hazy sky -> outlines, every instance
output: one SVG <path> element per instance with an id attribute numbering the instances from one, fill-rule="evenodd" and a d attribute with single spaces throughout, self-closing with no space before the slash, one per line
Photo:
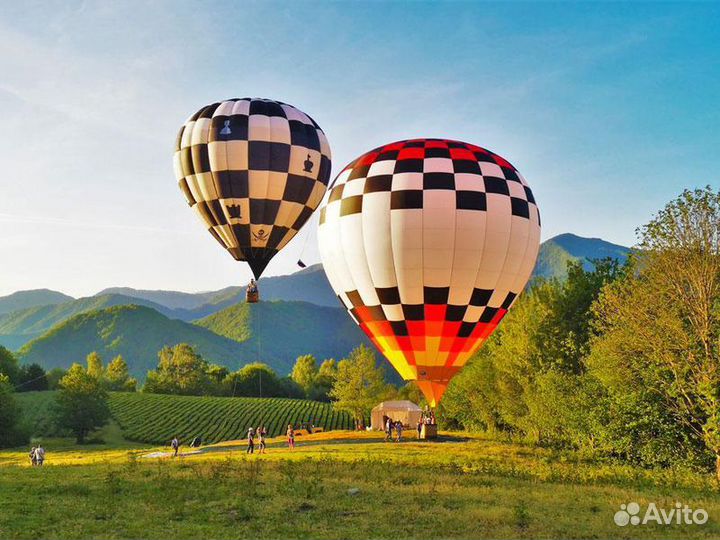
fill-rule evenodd
<path id="1" fill-rule="evenodd" d="M 376 3 L 188 3 L 76 2 L 65 0 L 55 3 L 3 2 L 0 16 L 0 295 L 23 289 L 49 287 L 77 296 L 93 294 L 109 285 L 203 291 L 248 281 L 251 272 L 222 250 L 194 217 L 177 188 L 171 164 L 175 134 L 186 118 L 204 104 L 228 97 L 268 97 L 291 103 L 311 115 L 326 132 L 333 150 L 333 177 L 350 160 L 369 149 L 394 140 L 422 136 L 455 138 L 489 148 L 510 160 L 531 184 L 543 216 L 543 240 L 566 231 L 629 245 L 635 241 L 635 229 L 684 188 L 720 184 L 720 4 Z M 314 221 L 269 265 L 266 275 L 291 273 L 309 232 L 306 262 L 318 261 Z"/>

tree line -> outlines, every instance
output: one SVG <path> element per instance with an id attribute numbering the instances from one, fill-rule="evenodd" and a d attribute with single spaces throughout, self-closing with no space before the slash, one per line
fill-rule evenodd
<path id="1" fill-rule="evenodd" d="M 638 230 L 639 244 L 625 265 L 612 260 L 596 261 L 593 270 L 585 270 L 580 263 L 570 263 L 567 280 L 538 280 L 518 301 L 492 337 L 451 384 L 442 403 L 442 416 L 449 425 L 527 439 L 538 443 L 576 449 L 654 467 L 685 466 L 702 469 L 714 467 L 720 479 L 720 194 L 709 188 L 684 192 Z"/>

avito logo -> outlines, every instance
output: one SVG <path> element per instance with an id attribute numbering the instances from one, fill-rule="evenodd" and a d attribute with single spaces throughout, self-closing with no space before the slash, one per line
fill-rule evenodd
<path id="1" fill-rule="evenodd" d="M 616 525 L 621 526 L 626 526 L 630 524 L 634 526 L 655 523 L 662 525 L 669 525 L 673 524 L 682 525 L 700 525 L 705 524 L 708 520 L 708 512 L 702 508 L 694 509 L 679 502 L 675 502 L 675 507 L 668 510 L 664 508 L 660 508 L 653 502 L 649 503 L 642 517 L 640 516 L 641 512 L 641 508 L 639 504 L 635 502 L 620 505 L 620 510 L 615 513 L 614 518 Z"/>

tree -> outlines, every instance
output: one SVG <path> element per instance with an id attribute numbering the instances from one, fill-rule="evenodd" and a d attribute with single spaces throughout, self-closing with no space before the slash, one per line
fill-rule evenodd
<path id="1" fill-rule="evenodd" d="M 597 382 L 585 376 L 586 366 L 584 360 L 588 353 L 594 315 L 591 307 L 605 286 L 627 273 L 627 268 L 611 260 L 594 261 L 594 270 L 586 271 L 580 262 L 569 262 L 566 280 L 537 280 L 531 289 L 522 296 L 497 329 L 460 374 L 453 379 L 443 400 L 440 415 L 443 420 L 471 429 L 519 433 L 533 440 L 573 446 L 594 446 L 598 435 L 589 431 L 589 419 L 597 418 L 597 412 L 579 408 L 581 403 L 591 406 L 601 401 L 600 396 L 593 400 L 588 398 L 588 392 L 598 390 Z"/>
<path id="2" fill-rule="evenodd" d="M 289 376 L 279 378 L 279 383 L 280 393 L 279 397 L 284 397 L 296 399 L 303 399 L 305 396 L 303 389 Z"/>
<path id="3" fill-rule="evenodd" d="M 318 401 L 330 401 L 329 393 L 337 377 L 337 362 L 333 359 L 326 359 L 320 366 L 312 389 L 308 398 Z"/>
<path id="4" fill-rule="evenodd" d="M 59 383 L 63 376 L 64 377 L 67 372 L 67 370 L 60 368 L 54 368 L 46 373 L 46 377 L 48 384 L 48 390 L 55 390 L 59 389 Z"/>
<path id="5" fill-rule="evenodd" d="M 418 405 L 422 408 L 427 407 L 427 402 L 421 390 L 415 383 L 411 381 L 398 388 L 395 398 L 399 400 L 408 400 Z"/>
<path id="6" fill-rule="evenodd" d="M 246 365 L 238 371 L 229 374 L 223 381 L 223 394 L 231 396 L 260 397 L 284 397 L 285 393 L 277 375 L 274 370 L 264 363 L 252 363 Z"/>
<path id="7" fill-rule="evenodd" d="M 111 418 L 107 400 L 107 393 L 103 388 L 100 381 L 96 377 L 90 375 L 80 364 L 73 364 L 64 377 L 60 380 L 60 389 L 56 395 L 55 414 L 58 425 L 69 430 L 75 435 L 78 444 L 84 443 L 86 437 L 90 432 L 103 426 Z"/>
<path id="8" fill-rule="evenodd" d="M 598 334 L 588 361 L 591 370 L 606 387 L 613 403 L 631 410 L 641 423 L 648 418 L 657 418 L 652 431 L 665 439 L 668 452 L 685 452 L 685 460 L 692 460 L 692 452 L 699 447 L 714 457 L 716 474 L 720 480 L 720 194 L 708 188 L 691 191 L 687 190 L 670 203 L 639 231 L 641 239 L 637 271 L 604 291 L 595 309 Z M 633 438 L 647 445 L 651 439 L 648 426 L 644 431 L 634 430 Z"/>
<path id="9" fill-rule="evenodd" d="M 14 385 L 18 383 L 18 379 L 19 369 L 18 362 L 14 355 L 9 350 L 2 346 L 0 346 L 0 375 L 7 375 L 9 382 L 9 384 Z"/>
<path id="10" fill-rule="evenodd" d="M 226 377 L 231 373 L 228 368 L 224 366 L 220 366 L 216 364 L 211 364 L 207 369 L 208 374 L 217 384 L 221 384 Z"/>
<path id="11" fill-rule="evenodd" d="M 309 354 L 297 358 L 291 373 L 291 377 L 303 390 L 307 398 L 312 391 L 318 372 L 317 362 L 314 356 Z"/>
<path id="12" fill-rule="evenodd" d="M 159 362 L 156 370 L 149 371 L 142 392 L 155 393 L 193 395 L 212 395 L 217 393 L 217 386 L 207 372 L 208 368 L 207 362 L 188 344 L 182 343 L 172 347 L 164 347 L 159 353 Z"/>
<path id="13" fill-rule="evenodd" d="M 369 415 L 372 408 L 391 394 L 392 388 L 385 381 L 384 368 L 376 366 L 376 359 L 374 353 L 364 345 L 361 345 L 350 353 L 349 357 L 340 361 L 337 367 L 337 376 L 334 384 L 330 392 L 330 396 L 335 402 L 335 408 L 345 411 L 352 415 L 358 428 L 364 426 L 365 420 Z"/>
<path id="14" fill-rule="evenodd" d="M 18 378 L 17 390 L 21 392 L 34 391 L 43 391 L 48 390 L 48 382 L 45 370 L 39 365 L 35 363 L 20 367 Z"/>
<path id="15" fill-rule="evenodd" d="M 99 380 L 103 379 L 104 374 L 104 369 L 101 357 L 99 355 L 97 352 L 93 352 L 88 355 L 86 359 L 87 365 L 87 374 Z"/>
<path id="16" fill-rule="evenodd" d="M 136 392 L 137 380 L 130 376 L 127 364 L 120 354 L 110 362 L 105 370 L 103 381 L 107 390 L 112 391 L 117 391 Z"/>
<path id="17" fill-rule="evenodd" d="M 21 412 L 13 394 L 13 386 L 11 385 L 9 377 L 5 374 L 0 374 L 0 447 L 9 447 L 14 446 L 23 442 L 23 438 L 19 431 L 18 426 Z"/>
<path id="18" fill-rule="evenodd" d="M 323 383 L 332 383 L 335 379 L 337 375 L 337 364 L 336 360 L 331 358 L 323 361 L 318 371 L 318 378 L 322 380 Z"/>

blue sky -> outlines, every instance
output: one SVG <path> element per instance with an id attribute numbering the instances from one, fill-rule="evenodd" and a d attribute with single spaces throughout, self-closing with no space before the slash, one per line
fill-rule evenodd
<path id="1" fill-rule="evenodd" d="M 635 243 L 635 229 L 683 189 L 709 184 L 719 188 L 720 137 L 720 4 L 573 3 L 266 3 L 98 3 L 66 1 L 7 3 L 0 14 L 0 141 L 0 294 L 45 286 L 78 296 L 93 294 L 108 285 L 204 291 L 247 281 L 251 272 L 226 254 L 197 222 L 177 189 L 171 165 L 174 136 L 187 116 L 206 103 L 229 97 L 268 97 L 291 103 L 313 116 L 331 140 L 334 175 L 351 159 L 371 148 L 398 139 L 421 136 L 456 138 L 488 148 L 511 160 L 532 186 L 543 216 L 543 240 L 566 231 L 629 245 Z M 314 221 L 270 265 L 265 275 L 291 273 Z M 315 234 L 310 235 L 304 258 L 316 262 Z"/>

